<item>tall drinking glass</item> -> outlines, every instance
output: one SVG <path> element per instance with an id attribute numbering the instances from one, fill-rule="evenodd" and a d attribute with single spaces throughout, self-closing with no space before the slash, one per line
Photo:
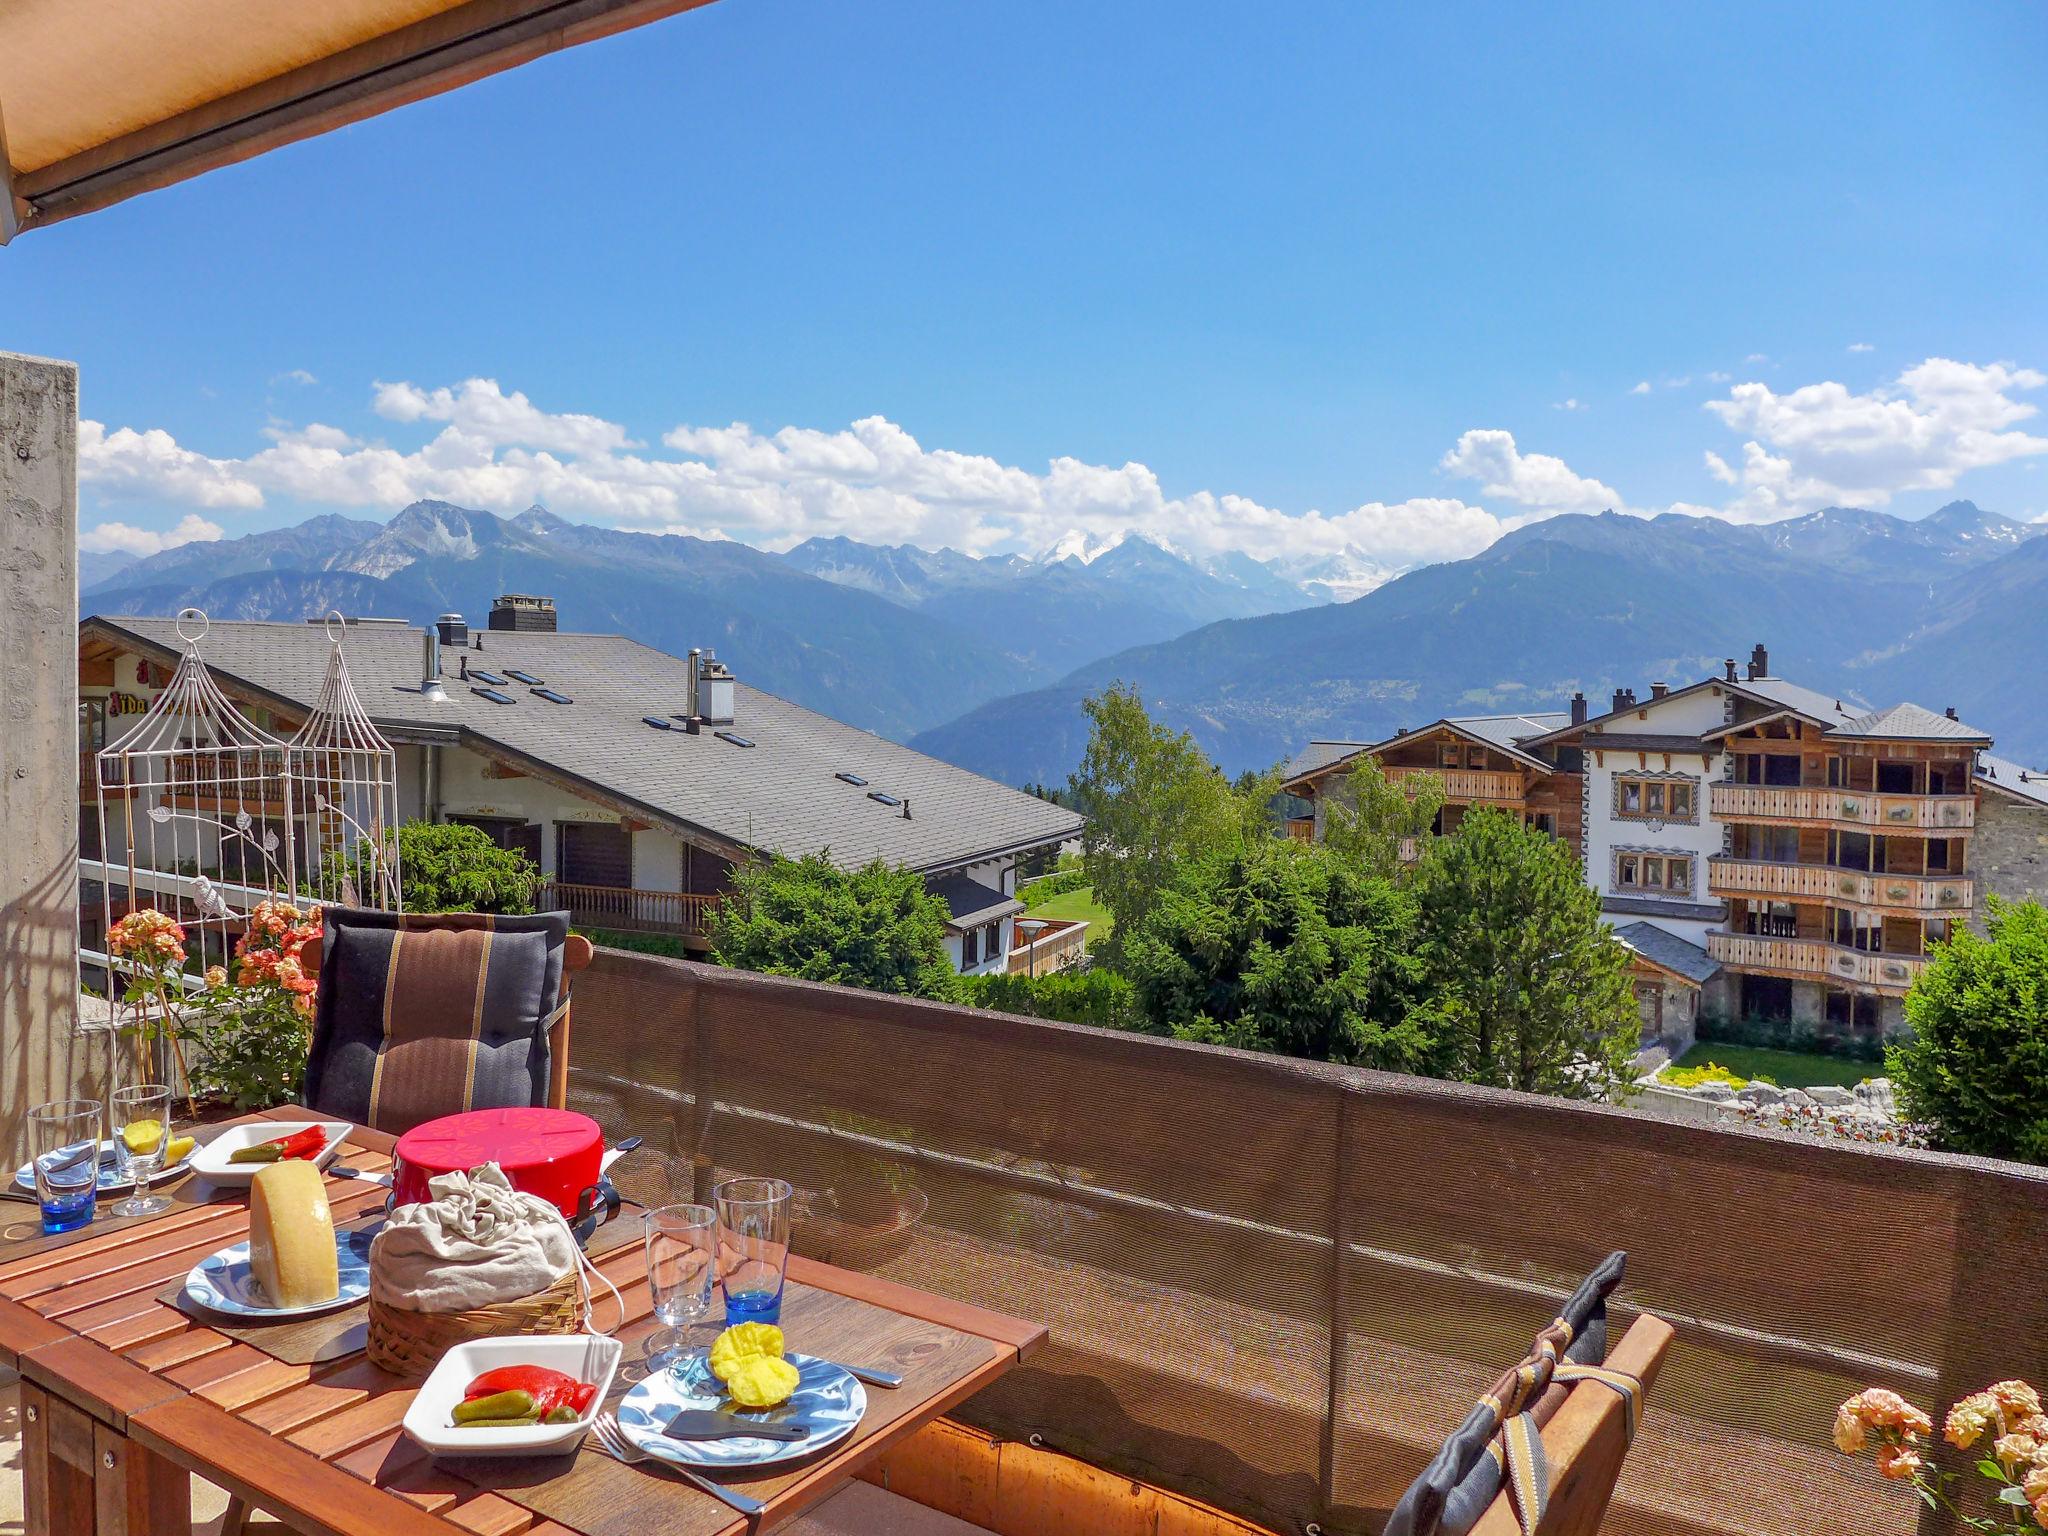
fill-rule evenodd
<path id="1" fill-rule="evenodd" d="M 150 1180 L 160 1168 L 171 1138 L 171 1088 L 164 1084 L 143 1084 L 115 1089 L 110 1099 L 109 1112 L 117 1154 L 134 1183 L 134 1195 L 111 1208 L 119 1216 L 148 1216 L 167 1210 L 172 1205 L 168 1197 L 148 1193 Z"/>
<path id="2" fill-rule="evenodd" d="M 51 1234 L 70 1231 L 89 1223 L 94 1215 L 101 1147 L 102 1104 L 95 1099 L 47 1102 L 32 1109 L 28 1116 L 32 1162 L 44 1233 Z"/>
<path id="3" fill-rule="evenodd" d="M 697 1204 L 677 1204 L 648 1211 L 644 1218 L 646 1258 L 654 1312 L 669 1331 L 659 1348 L 649 1350 L 649 1370 L 679 1369 L 695 1351 L 683 1349 L 683 1330 L 706 1317 L 711 1308 L 717 1271 L 718 1215 L 711 1207 Z"/>
<path id="4" fill-rule="evenodd" d="M 719 1183 L 714 1190 L 723 1248 L 721 1267 L 727 1325 L 749 1322 L 778 1323 L 790 1243 L 792 1186 L 783 1180 L 768 1178 L 739 1178 Z"/>

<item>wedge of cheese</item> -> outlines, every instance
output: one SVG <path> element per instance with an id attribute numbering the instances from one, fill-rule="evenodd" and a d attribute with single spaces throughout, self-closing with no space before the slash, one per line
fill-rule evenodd
<path id="1" fill-rule="evenodd" d="M 339 1295 L 338 1256 L 331 1212 L 321 1172 L 309 1162 L 295 1159 L 270 1164 L 255 1175 L 250 1198 L 250 1262 L 252 1273 L 273 1307 L 301 1307 L 333 1300 Z"/>

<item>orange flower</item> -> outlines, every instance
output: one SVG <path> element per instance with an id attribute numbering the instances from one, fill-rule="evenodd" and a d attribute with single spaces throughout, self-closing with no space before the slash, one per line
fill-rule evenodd
<path id="1" fill-rule="evenodd" d="M 2043 1410 L 2041 1401 L 2034 1388 L 2023 1380 L 2007 1380 L 1993 1385 L 1985 1390 L 2010 1420 L 2017 1421 L 2041 1415 Z"/>
<path id="2" fill-rule="evenodd" d="M 1903 1445 L 1885 1444 L 1879 1447 L 1876 1454 L 1877 1467 L 1883 1477 L 1896 1480 L 1911 1478 L 1919 1471 L 1923 1463 L 1918 1453 Z"/>
<path id="3" fill-rule="evenodd" d="M 2042 1443 L 2032 1435 L 2015 1431 L 1999 1437 L 1993 1445 L 1993 1455 L 2009 1474 L 2017 1467 L 2033 1464 L 2043 1449 Z"/>
<path id="4" fill-rule="evenodd" d="M 2037 1502 L 2048 1500 L 2048 1461 L 2039 1462 L 2027 1472 L 2022 1481 L 2022 1489 L 2029 1499 Z"/>
<path id="5" fill-rule="evenodd" d="M 1953 1445 L 1966 1450 L 1999 1421 L 1998 1405 L 1988 1392 L 1979 1392 L 1964 1398 L 1952 1407 L 1945 1421 L 1944 1437 Z"/>
<path id="6" fill-rule="evenodd" d="M 1853 1398 L 1841 1404 L 1834 1421 L 1832 1433 L 1836 1448 L 1844 1454 L 1856 1454 L 1867 1446 L 1867 1429 L 1864 1421 L 1857 1411 L 1858 1400 Z"/>
<path id="7" fill-rule="evenodd" d="M 227 973 L 224 966 L 214 964 L 206 969 L 203 976 L 203 983 L 208 989 L 217 988 L 225 985 L 227 980 Z"/>

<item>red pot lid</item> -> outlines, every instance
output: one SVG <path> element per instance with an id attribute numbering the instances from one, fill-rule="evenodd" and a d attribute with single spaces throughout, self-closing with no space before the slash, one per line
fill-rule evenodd
<path id="1" fill-rule="evenodd" d="M 494 1161 L 507 1171 L 577 1159 L 602 1146 L 602 1131 L 596 1121 L 579 1113 L 542 1107 L 513 1107 L 465 1112 L 426 1122 L 403 1134 L 396 1143 L 396 1157 L 406 1164 L 435 1171 L 465 1170 Z"/>

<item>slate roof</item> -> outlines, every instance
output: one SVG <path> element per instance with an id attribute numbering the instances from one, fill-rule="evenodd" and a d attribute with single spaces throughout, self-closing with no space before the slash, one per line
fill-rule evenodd
<path id="1" fill-rule="evenodd" d="M 1306 775 L 1317 772 L 1349 757 L 1373 744 L 1368 742 L 1325 740 L 1313 740 L 1282 768 L 1283 782 L 1291 782 Z"/>
<path id="2" fill-rule="evenodd" d="M 1702 948 L 1647 922 L 1639 921 L 1614 930 L 1614 937 L 1655 963 L 1688 979 L 1696 984 L 1703 984 L 1719 973 L 1721 966 Z"/>
<path id="3" fill-rule="evenodd" d="M 2048 771 L 2027 768 L 2015 762 L 1980 753 L 1975 781 L 1979 788 L 1991 787 L 2041 807 L 2048 807 Z"/>
<path id="4" fill-rule="evenodd" d="M 1833 727 L 1827 734 L 1836 737 L 1861 737 L 1891 740 L 1949 740 L 1989 745 L 1992 737 L 1948 716 L 1935 713 L 1915 703 L 1903 702 L 1885 709 L 1860 715 L 1846 724 Z"/>
<path id="5" fill-rule="evenodd" d="M 1662 917 L 1673 920 L 1717 922 L 1726 919 L 1726 909 L 1721 903 L 1700 903 L 1639 896 L 1607 895 L 1602 898 L 1602 911 L 1613 914 Z"/>
<path id="6" fill-rule="evenodd" d="M 926 888 L 946 903 L 951 915 L 950 926 L 963 929 L 995 921 L 1012 913 L 1025 910 L 1024 903 L 961 872 L 927 877 Z"/>
<path id="7" fill-rule="evenodd" d="M 1079 835 L 1082 816 L 739 682 L 731 731 L 755 744 L 741 747 L 705 728 L 698 734 L 649 727 L 642 716 L 670 716 L 684 707 L 687 661 L 619 636 L 478 630 L 484 649 L 442 650 L 447 699 L 431 702 L 419 692 L 424 631 L 405 624 L 351 625 L 343 653 L 367 712 L 395 739 L 455 741 L 531 763 L 574 788 L 586 786 L 678 832 L 702 831 L 731 844 L 795 856 L 827 850 L 834 862 L 850 868 L 876 858 L 915 870 L 940 871 L 1008 851 L 1041 846 Z M 214 622 L 200 645 L 201 657 L 220 675 L 302 712 L 316 697 L 327 664 L 328 641 L 313 624 Z M 94 617 L 83 622 L 167 660 L 183 650 L 170 619 Z M 510 679 L 499 688 L 515 702 L 501 705 L 478 696 L 456 675 L 462 657 L 473 671 L 526 670 L 574 702 L 549 704 Z M 907 800 L 911 816 L 869 798 L 871 790 Z M 843 771 L 867 780 L 861 787 L 834 778 Z"/>
<path id="8" fill-rule="evenodd" d="M 1312 741 L 1283 768 L 1283 783 L 1291 783 L 1320 772 L 1367 749 L 1382 749 L 1447 726 L 1545 772 L 1554 766 L 1524 751 L 1519 742 L 1569 723 L 1567 712 L 1442 718 L 1376 742 L 1320 740 Z"/>
<path id="9" fill-rule="evenodd" d="M 1840 699 L 1778 677 L 1749 678 L 1745 677 L 1730 685 L 1725 678 L 1711 679 L 1739 693 L 1745 693 L 1833 726 L 1853 720 L 1859 712 L 1845 707 Z"/>

